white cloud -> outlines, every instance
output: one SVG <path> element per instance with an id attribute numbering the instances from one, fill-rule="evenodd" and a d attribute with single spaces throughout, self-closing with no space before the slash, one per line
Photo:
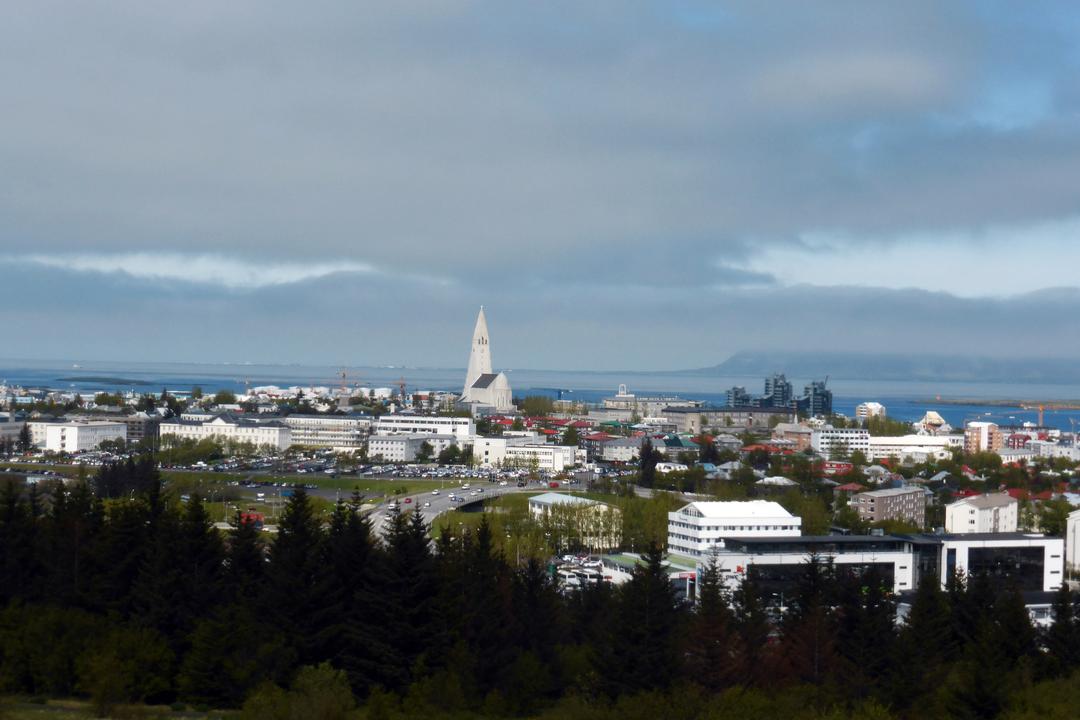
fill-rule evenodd
<path id="1" fill-rule="evenodd" d="M 894 289 L 912 288 L 945 292 L 964 298 L 1017 296 L 1047 288 L 1080 286 L 1075 269 L 1080 263 L 1080 216 L 1065 220 L 1021 226 L 993 226 L 977 232 L 942 232 L 884 238 L 861 238 L 829 233 L 809 233 L 802 236 L 798 245 L 765 248 L 741 268 L 750 272 L 770 272 L 782 284 L 793 285 L 876 287 Z"/>
<path id="2" fill-rule="evenodd" d="M 288 262 L 252 262 L 233 257 L 209 254 L 159 253 L 120 253 L 116 254 L 34 254 L 0 257 L 2 263 L 27 264 L 76 272 L 121 273 L 140 279 L 174 281 L 222 286 L 226 288 L 247 290 L 298 283 L 338 273 L 372 273 L 377 271 L 371 265 L 352 261 L 328 261 L 308 263 Z"/>

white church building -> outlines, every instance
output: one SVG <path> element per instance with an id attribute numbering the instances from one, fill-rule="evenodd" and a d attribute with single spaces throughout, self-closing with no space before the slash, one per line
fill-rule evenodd
<path id="1" fill-rule="evenodd" d="M 489 336 L 484 310 L 481 305 L 473 335 L 467 372 L 463 389 L 459 404 L 468 407 L 474 415 L 509 412 L 513 410 L 512 391 L 505 373 L 494 373 L 492 369 Z"/>

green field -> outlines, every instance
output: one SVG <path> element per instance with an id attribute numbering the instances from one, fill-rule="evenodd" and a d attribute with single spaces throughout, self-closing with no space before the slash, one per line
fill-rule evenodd
<path id="1" fill-rule="evenodd" d="M 32 701 L 26 698 L 13 698 L 0 698 L 0 717 L 4 720 L 81 720 L 98 717 L 89 702 L 83 700 L 65 699 L 43 699 Z M 140 718 L 183 718 L 200 719 L 237 717 L 238 713 L 234 711 L 219 711 L 199 712 L 186 706 L 182 709 L 174 710 L 168 706 L 132 705 L 122 705 L 115 708 L 109 717 Z"/>

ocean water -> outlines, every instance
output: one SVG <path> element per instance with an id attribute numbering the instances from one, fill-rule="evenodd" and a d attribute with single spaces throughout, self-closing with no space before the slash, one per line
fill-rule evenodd
<path id="1" fill-rule="evenodd" d="M 162 389 L 188 390 L 197 384 L 209 393 L 223 388 L 239 392 L 250 386 L 341 385 L 344 370 L 348 386 L 389 387 L 404 381 L 409 390 L 462 390 L 465 368 L 379 367 L 348 367 L 254 364 L 141 363 L 119 362 L 72 362 L 53 360 L 0 360 L 0 383 L 91 392 L 106 390 L 160 393 Z M 951 425 L 960 426 L 966 421 L 981 419 L 1008 425 L 1037 420 L 1037 411 L 989 404 L 980 401 L 1020 400 L 1060 402 L 1080 401 L 1080 386 L 1072 385 L 845 380 L 830 380 L 835 412 L 852 415 L 856 405 L 867 400 L 883 403 L 892 418 L 917 421 L 928 410 L 937 410 Z M 763 392 L 763 377 L 724 377 L 674 373 L 506 370 L 516 396 L 543 395 L 592 403 L 614 394 L 623 382 L 638 396 L 666 395 L 723 405 L 726 390 L 734 385 L 745 386 L 752 395 Z M 1080 425 L 1080 410 L 1045 410 L 1045 424 L 1068 431 L 1074 422 Z M 798 393 L 811 378 L 789 377 Z M 971 401 L 960 404 L 941 402 L 960 399 Z"/>

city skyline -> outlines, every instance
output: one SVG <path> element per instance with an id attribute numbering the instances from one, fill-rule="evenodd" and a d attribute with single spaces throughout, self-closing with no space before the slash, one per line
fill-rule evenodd
<path id="1" fill-rule="evenodd" d="M 1080 165 L 1079 11 L 1063 2 L 1036 6 L 918 3 L 887 5 L 801 3 L 766 8 L 708 3 L 514 6 L 482 2 L 360 9 L 330 1 L 318 12 L 208 3 L 174 7 L 124 3 L 93 9 L 41 3 L 20 9 L 0 31 L 8 104 L 1 122 L 0 267 L 8 295 L 33 301 L 3 304 L 0 318 L 35 357 L 208 361 L 462 365 L 460 339 L 481 304 L 500 328 L 500 364 L 507 367 L 669 370 L 711 366 L 746 350 L 897 351 L 1040 357 L 1080 357 L 1075 237 L 1080 220 L 1073 180 Z"/>

